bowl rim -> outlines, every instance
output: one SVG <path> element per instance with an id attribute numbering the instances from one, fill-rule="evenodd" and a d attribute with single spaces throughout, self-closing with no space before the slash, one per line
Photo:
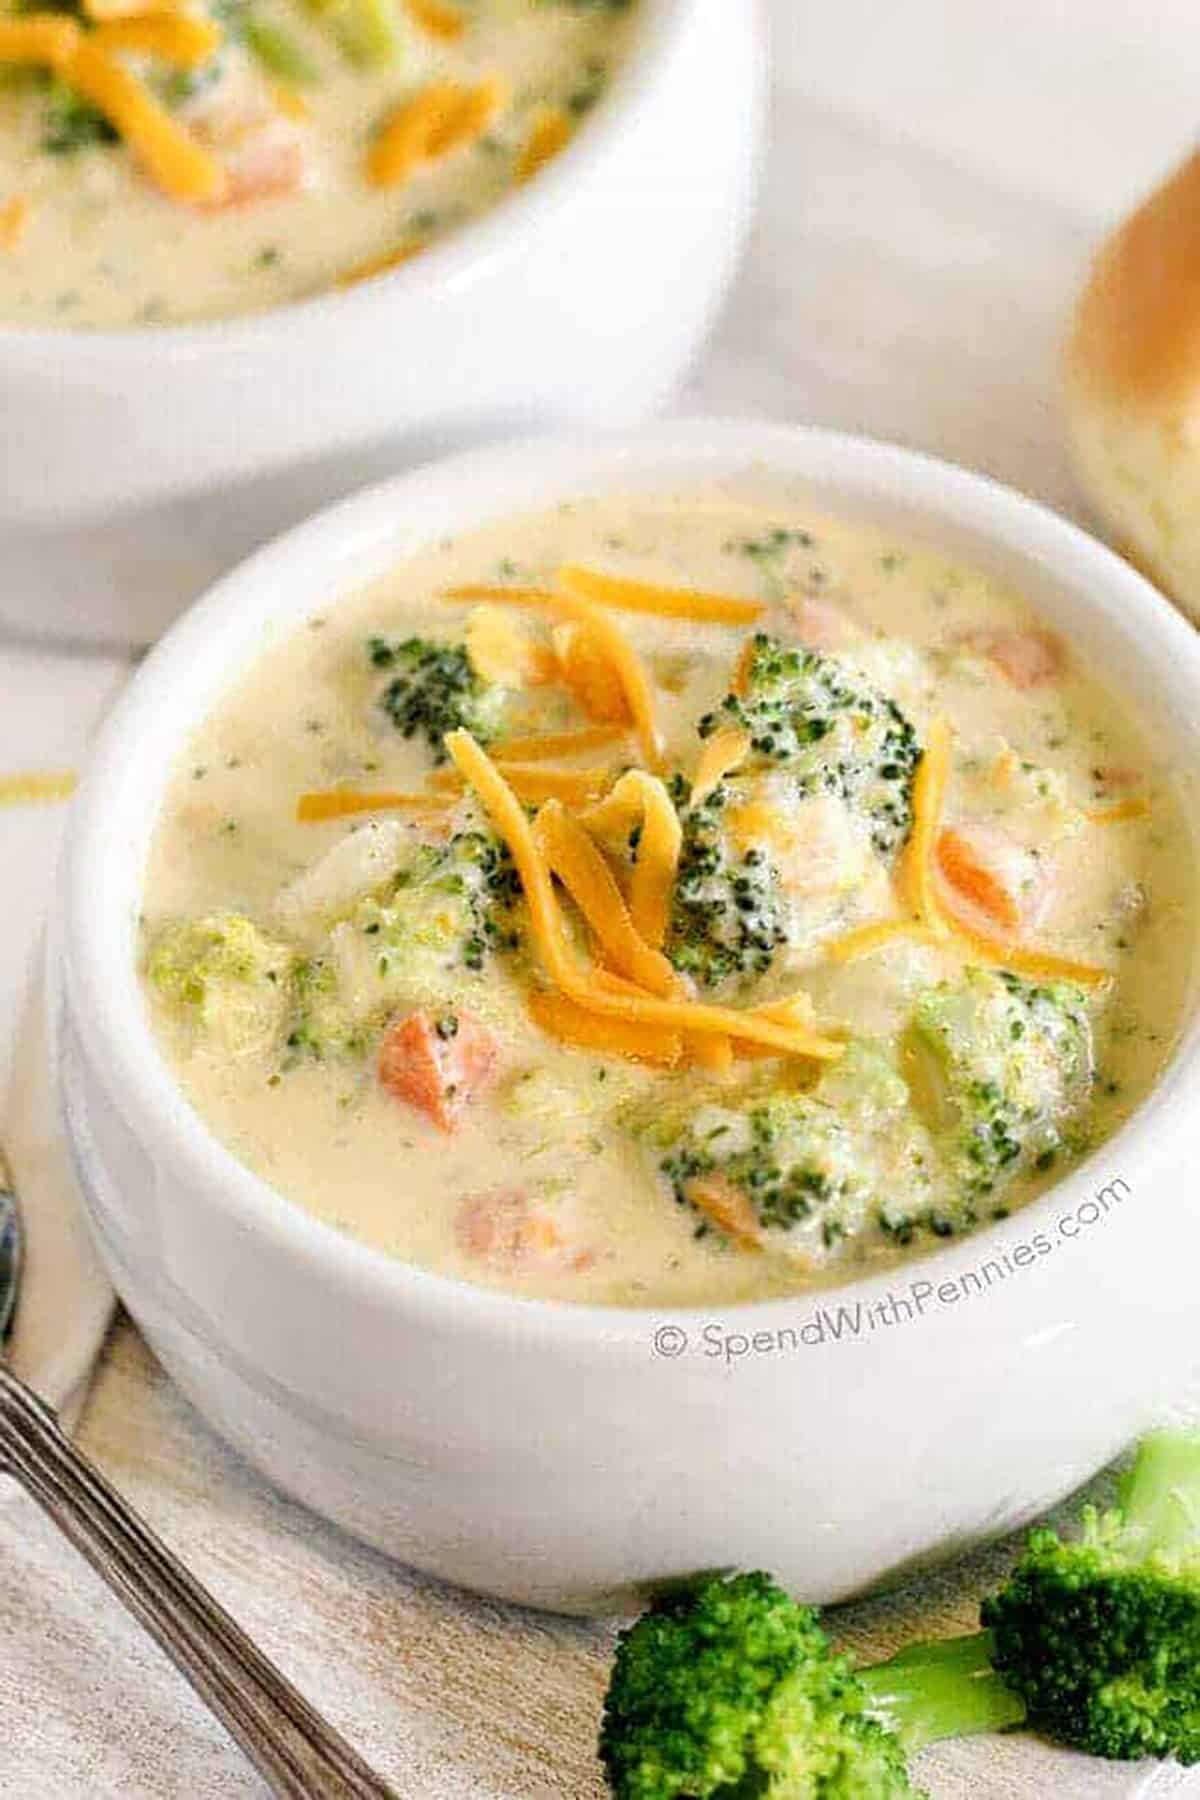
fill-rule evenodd
<path id="1" fill-rule="evenodd" d="M 579 178 L 606 159 L 609 150 L 651 104 L 657 71 L 669 64 L 700 0 L 639 0 L 631 42 L 601 100 L 561 152 L 536 180 L 512 189 L 460 227 L 435 240 L 416 258 L 369 280 L 346 288 L 329 288 L 264 309 L 172 325 L 111 327 L 97 330 L 66 325 L 28 327 L 0 322 L 0 361 L 51 357 L 109 362 L 119 368 L 142 359 L 191 362 L 207 356 L 252 354 L 286 320 L 297 334 L 345 328 L 382 307 L 418 301 L 448 287 L 470 287 L 499 255 L 519 252 L 569 200 Z"/>
<path id="2" fill-rule="evenodd" d="M 570 1342 L 575 1348 L 645 1350 L 650 1328 L 663 1315 L 695 1330 L 720 1312 L 748 1329 L 777 1327 L 800 1308 L 870 1305 L 913 1276 L 950 1279 L 954 1265 L 1003 1255 L 1006 1240 L 1026 1240 L 1067 1204 L 1093 1195 L 1098 1165 L 1121 1148 L 1125 1168 L 1183 1119 L 1182 1095 L 1200 1089 L 1200 1011 L 1194 967 L 1188 1015 L 1167 1065 L 1140 1104 L 1114 1134 L 1018 1212 L 954 1242 L 845 1283 L 743 1302 L 614 1306 L 517 1295 L 429 1271 L 378 1250 L 318 1220 L 237 1159 L 188 1102 L 154 1036 L 131 948 L 142 887 L 144 860 L 170 771 L 214 699 L 184 701 L 185 726 L 167 731 L 170 753 L 156 755 L 155 801 L 139 824 L 134 867 L 125 851 L 120 807 L 113 829 L 110 797 L 135 780 L 141 739 L 197 678 L 196 670 L 237 633 L 240 655 L 221 665 L 220 693 L 266 650 L 263 633 L 291 631 L 320 608 L 312 591 L 289 589 L 288 576 L 305 571 L 326 597 L 350 593 L 417 547 L 403 538 L 404 510 L 465 495 L 455 527 L 437 520 L 425 533 L 470 529 L 522 510 L 490 495 L 507 482 L 541 495 L 525 512 L 620 486 L 622 472 L 641 478 L 635 492 L 648 497 L 748 472 L 847 493 L 847 499 L 925 509 L 933 537 L 938 517 L 1067 583 L 1089 609 L 1132 620 L 1125 636 L 1134 661 L 1157 662 L 1157 683 L 1200 684 L 1200 637 L 1142 576 L 1087 533 L 1016 490 L 937 458 L 865 437 L 804 426 L 693 418 L 617 432 L 557 435 L 465 452 L 391 478 L 317 513 L 234 567 L 172 627 L 137 671 L 97 735 L 72 806 L 65 839 L 56 936 L 66 1013 L 139 1142 L 155 1144 L 215 1206 L 282 1255 L 318 1266 L 320 1279 L 425 1320 L 496 1335 Z M 1200 852 L 1199 791 L 1188 805 L 1194 855 Z M 372 567 L 356 568 L 366 550 Z"/>

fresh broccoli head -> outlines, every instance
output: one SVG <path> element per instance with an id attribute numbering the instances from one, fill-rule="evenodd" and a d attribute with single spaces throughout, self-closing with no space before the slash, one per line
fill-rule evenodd
<path id="1" fill-rule="evenodd" d="M 967 969 L 959 979 L 943 982 L 918 998 L 907 1039 L 914 1085 L 937 1136 L 943 1139 L 956 1185 L 970 1204 L 991 1195 L 1019 1174 L 1050 1169 L 1060 1153 L 1073 1147 L 1072 1124 L 1090 1095 L 1093 1073 L 1092 1033 L 1084 994 L 1070 983 L 1034 984 L 1006 971 Z"/>
<path id="2" fill-rule="evenodd" d="M 736 793 L 733 787 L 723 782 L 698 804 L 683 811 L 682 842 L 672 904 L 668 948 L 673 965 L 707 988 L 736 978 L 761 976 L 769 970 L 779 948 L 786 942 L 785 908 L 777 873 L 762 847 L 735 845 L 725 827 L 725 815 Z"/>
<path id="3" fill-rule="evenodd" d="M 659 1166 L 679 1203 L 696 1208 L 704 1232 L 714 1227 L 713 1213 L 703 1204 L 703 1186 L 715 1181 L 772 1247 L 810 1259 L 832 1255 L 851 1240 L 872 1234 L 891 1242 L 919 1216 L 941 1215 L 946 1209 L 937 1162 L 924 1129 L 911 1113 L 907 1086 L 879 1047 L 856 1041 L 811 1091 L 760 1087 L 691 1094 L 686 1106 L 664 1113 L 659 1104 L 650 1116 L 631 1115 L 628 1121 L 636 1135 L 659 1154 Z M 892 1196 L 897 1192 L 920 1195 L 919 1203 L 898 1215 Z"/>
<path id="4" fill-rule="evenodd" d="M 728 695 L 716 711 L 705 716 L 697 727 L 703 738 L 728 725 L 746 729 L 751 739 L 750 767 L 786 767 L 801 794 L 833 793 L 869 824 L 872 845 L 881 856 L 892 857 L 905 842 L 912 824 L 912 787 L 921 753 L 914 728 L 894 701 L 848 665 L 810 649 L 784 646 L 761 632 L 752 639 L 740 684 L 742 692 Z"/>
<path id="5" fill-rule="evenodd" d="M 496 735 L 505 696 L 502 686 L 485 681 L 475 670 L 463 645 L 414 637 L 397 642 L 374 636 L 367 643 L 368 658 L 375 669 L 394 671 L 378 698 L 378 706 L 405 739 L 423 736 L 437 765 L 446 762 L 445 735 L 459 728 L 469 730 L 480 742 L 487 743 Z"/>
<path id="6" fill-rule="evenodd" d="M 939 1738 L 1004 1727 L 1021 1719 L 1022 1705 L 992 1673 L 978 1639 L 912 1651 L 877 1669 L 857 1672 L 850 1658 L 834 1654 L 813 1609 L 795 1603 L 763 1573 L 713 1579 L 660 1600 L 619 1641 L 600 1734 L 599 1753 L 612 1793 L 620 1800 L 894 1800 L 919 1793 L 908 1776 L 907 1757 L 916 1747 Z"/>
<path id="7" fill-rule="evenodd" d="M 270 1046 L 280 1036 L 288 1007 L 294 954 L 288 946 L 267 936 L 245 915 L 230 913 L 172 922 L 157 933 L 148 955 L 145 973 L 153 990 L 203 1038 L 232 1055 L 247 1055 Z"/>
<path id="8" fill-rule="evenodd" d="M 1200 1762 L 1200 1434 L 1160 1433 L 1145 1439 L 1121 1488 L 1116 1510 L 1102 1515 L 1086 1510 L 1079 1538 L 1065 1542 L 1046 1528 L 1032 1532 L 1024 1555 L 1006 1586 L 983 1604 L 981 1617 L 994 1638 L 993 1663 L 1008 1684 L 1025 1701 L 1032 1724 L 1053 1738 L 1096 1756 L 1119 1759 L 1172 1758 L 1187 1764 Z"/>
<path id="9" fill-rule="evenodd" d="M 463 830 L 444 845 L 419 845 L 382 886 L 360 900 L 351 913 L 334 926 L 329 942 L 339 1004 L 356 1023 L 399 1002 L 450 1000 L 460 992 L 464 980 L 478 976 L 494 953 L 515 949 L 519 940 L 513 912 L 520 893 L 519 880 L 506 847 L 487 830 Z"/>

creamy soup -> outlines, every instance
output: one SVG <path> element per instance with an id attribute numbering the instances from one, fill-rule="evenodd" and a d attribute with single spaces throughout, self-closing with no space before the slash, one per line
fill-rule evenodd
<path id="1" fill-rule="evenodd" d="M 201 320 L 262 309 L 381 274 L 513 191 L 560 151 L 602 93 L 625 43 L 637 0 L 212 0 L 207 10 L 131 0 L 80 0 L 56 11 L 6 10 L 0 0 L 0 324 L 114 327 Z"/>
<path id="2" fill-rule="evenodd" d="M 853 1278 L 1009 1214 L 1104 1138 L 1142 1097 L 1172 1049 L 1191 980 L 1196 890 L 1178 783 L 1113 695 L 1092 684 L 1085 651 L 1037 622 L 1019 596 L 927 549 L 833 521 L 711 493 L 649 502 L 590 502 L 437 546 L 270 645 L 186 748 L 156 827 L 145 888 L 143 973 L 155 1030 L 185 1094 L 237 1157 L 321 1221 L 426 1269 L 525 1295 L 619 1304 L 737 1301 Z"/>

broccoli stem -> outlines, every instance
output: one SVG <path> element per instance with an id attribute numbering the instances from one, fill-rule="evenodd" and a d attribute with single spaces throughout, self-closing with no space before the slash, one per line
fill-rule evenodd
<path id="1" fill-rule="evenodd" d="M 1158 1431 L 1141 1440 L 1134 1462 L 1122 1480 L 1117 1499 L 1126 1532 L 1137 1537 L 1140 1556 L 1159 1555 L 1169 1560 L 1194 1553 L 1200 1534 L 1200 1432 Z"/>
<path id="2" fill-rule="evenodd" d="M 899 1736 L 908 1754 L 938 1740 L 999 1730 L 1023 1722 L 1027 1713 L 1024 1702 L 1006 1686 L 991 1664 L 992 1633 L 981 1633 L 908 1647 L 887 1662 L 857 1671 L 868 1695 L 868 1710 L 879 1722 Z"/>

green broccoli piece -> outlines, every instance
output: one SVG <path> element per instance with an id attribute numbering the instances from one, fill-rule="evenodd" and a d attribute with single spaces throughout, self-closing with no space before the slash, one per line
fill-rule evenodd
<path id="1" fill-rule="evenodd" d="M 652 1114 L 632 1110 L 626 1120 L 634 1135 L 660 1153 L 659 1167 L 679 1204 L 692 1205 L 692 1183 L 714 1174 L 745 1199 L 764 1232 L 774 1234 L 782 1247 L 809 1255 L 831 1254 L 851 1239 L 874 1233 L 890 1242 L 915 1236 L 912 1214 L 946 1209 L 942 1175 L 927 1132 L 911 1111 L 908 1086 L 880 1047 L 856 1040 L 811 1091 L 751 1085 L 742 1089 L 693 1092 L 684 1106 L 666 1111 L 657 1102 Z M 915 1192 L 922 1198 L 898 1213 L 894 1194 Z M 714 1227 L 703 1218 L 697 1232 L 705 1234 Z"/>
<path id="2" fill-rule="evenodd" d="M 197 1033 L 232 1054 L 244 1055 L 268 1048 L 280 1037 L 290 1002 L 290 986 L 295 954 L 288 946 L 265 935 L 247 916 L 231 913 L 170 922 L 157 934 L 148 954 L 146 968 L 148 983 L 177 1015 L 190 1023 Z"/>
<path id="3" fill-rule="evenodd" d="M 780 947 L 786 943 L 785 910 L 777 875 L 764 851 L 754 846 L 740 852 L 730 844 L 722 818 L 737 790 L 723 782 L 697 805 L 683 810 L 681 851 L 673 894 L 667 949 L 674 966 L 707 988 L 738 978 L 757 977 L 768 972 Z"/>
<path id="4" fill-rule="evenodd" d="M 1120 1488 L 1115 1511 L 1084 1510 L 1080 1537 L 1065 1542 L 1047 1528 L 1032 1532 L 1024 1555 L 1003 1590 L 983 1603 L 980 1617 L 994 1639 L 993 1662 L 1009 1687 L 1024 1699 L 1032 1725 L 1057 1741 L 1109 1759 L 1172 1758 L 1186 1764 L 1200 1763 L 1200 1433 L 1161 1432 L 1146 1438 Z"/>
<path id="5" fill-rule="evenodd" d="M 40 148 L 49 155 L 66 156 L 95 145 L 110 145 L 119 141 L 119 134 L 106 117 L 79 93 L 58 77 L 53 77 L 49 83 L 42 121 Z"/>
<path id="6" fill-rule="evenodd" d="M 848 1656 L 835 1655 L 813 1609 L 796 1603 L 762 1573 L 714 1578 L 661 1599 L 620 1638 L 604 1711 L 598 1751 L 612 1792 L 619 1800 L 893 1800 L 917 1794 L 906 1768 L 909 1754 L 934 1739 L 1005 1727 L 1022 1719 L 1023 1707 L 994 1674 L 978 1639 L 910 1651 L 877 1669 L 858 1671 Z"/>
<path id="7" fill-rule="evenodd" d="M 753 638 L 741 695 L 728 694 L 717 710 L 701 718 L 697 730 L 706 738 L 722 727 L 736 726 L 748 731 L 752 743 L 747 768 L 784 767 L 794 777 L 799 794 L 833 793 L 869 824 L 872 845 L 881 856 L 893 857 L 908 837 L 912 821 L 912 788 L 921 753 L 914 728 L 894 701 L 850 668 L 814 650 L 784 646 L 762 632 Z"/>
<path id="8" fill-rule="evenodd" d="M 1092 1033 L 1084 993 L 1070 983 L 1034 984 L 1006 971 L 973 969 L 924 993 L 917 1002 L 908 1033 L 908 1050 L 915 1091 L 936 1134 L 944 1138 L 956 1185 L 966 1201 L 968 1223 L 977 1216 L 974 1203 L 994 1194 L 1021 1173 L 1044 1172 L 1077 1143 L 1075 1120 L 1090 1095 L 1093 1077 Z"/>
<path id="9" fill-rule="evenodd" d="M 375 669 L 396 671 L 380 693 L 377 705 L 405 739 L 424 736 L 437 766 L 446 763 L 445 735 L 463 727 L 485 745 L 495 737 L 504 700 L 504 689 L 479 677 L 462 645 L 413 637 L 398 643 L 375 636 L 368 641 L 367 655 Z"/>
<path id="10" fill-rule="evenodd" d="M 460 996 L 464 982 L 472 983 L 472 1005 L 486 1008 L 495 996 L 475 993 L 475 979 L 494 954 L 516 950 L 520 941 L 514 910 L 520 895 L 520 882 L 507 850 L 490 832 L 464 829 L 443 845 L 422 845 L 383 885 L 361 899 L 332 927 L 328 955 L 317 958 L 316 975 L 307 988 L 307 1004 L 294 1023 L 292 1047 L 326 1054 L 359 1049 L 363 1024 L 399 1003 L 446 1003 Z"/>

